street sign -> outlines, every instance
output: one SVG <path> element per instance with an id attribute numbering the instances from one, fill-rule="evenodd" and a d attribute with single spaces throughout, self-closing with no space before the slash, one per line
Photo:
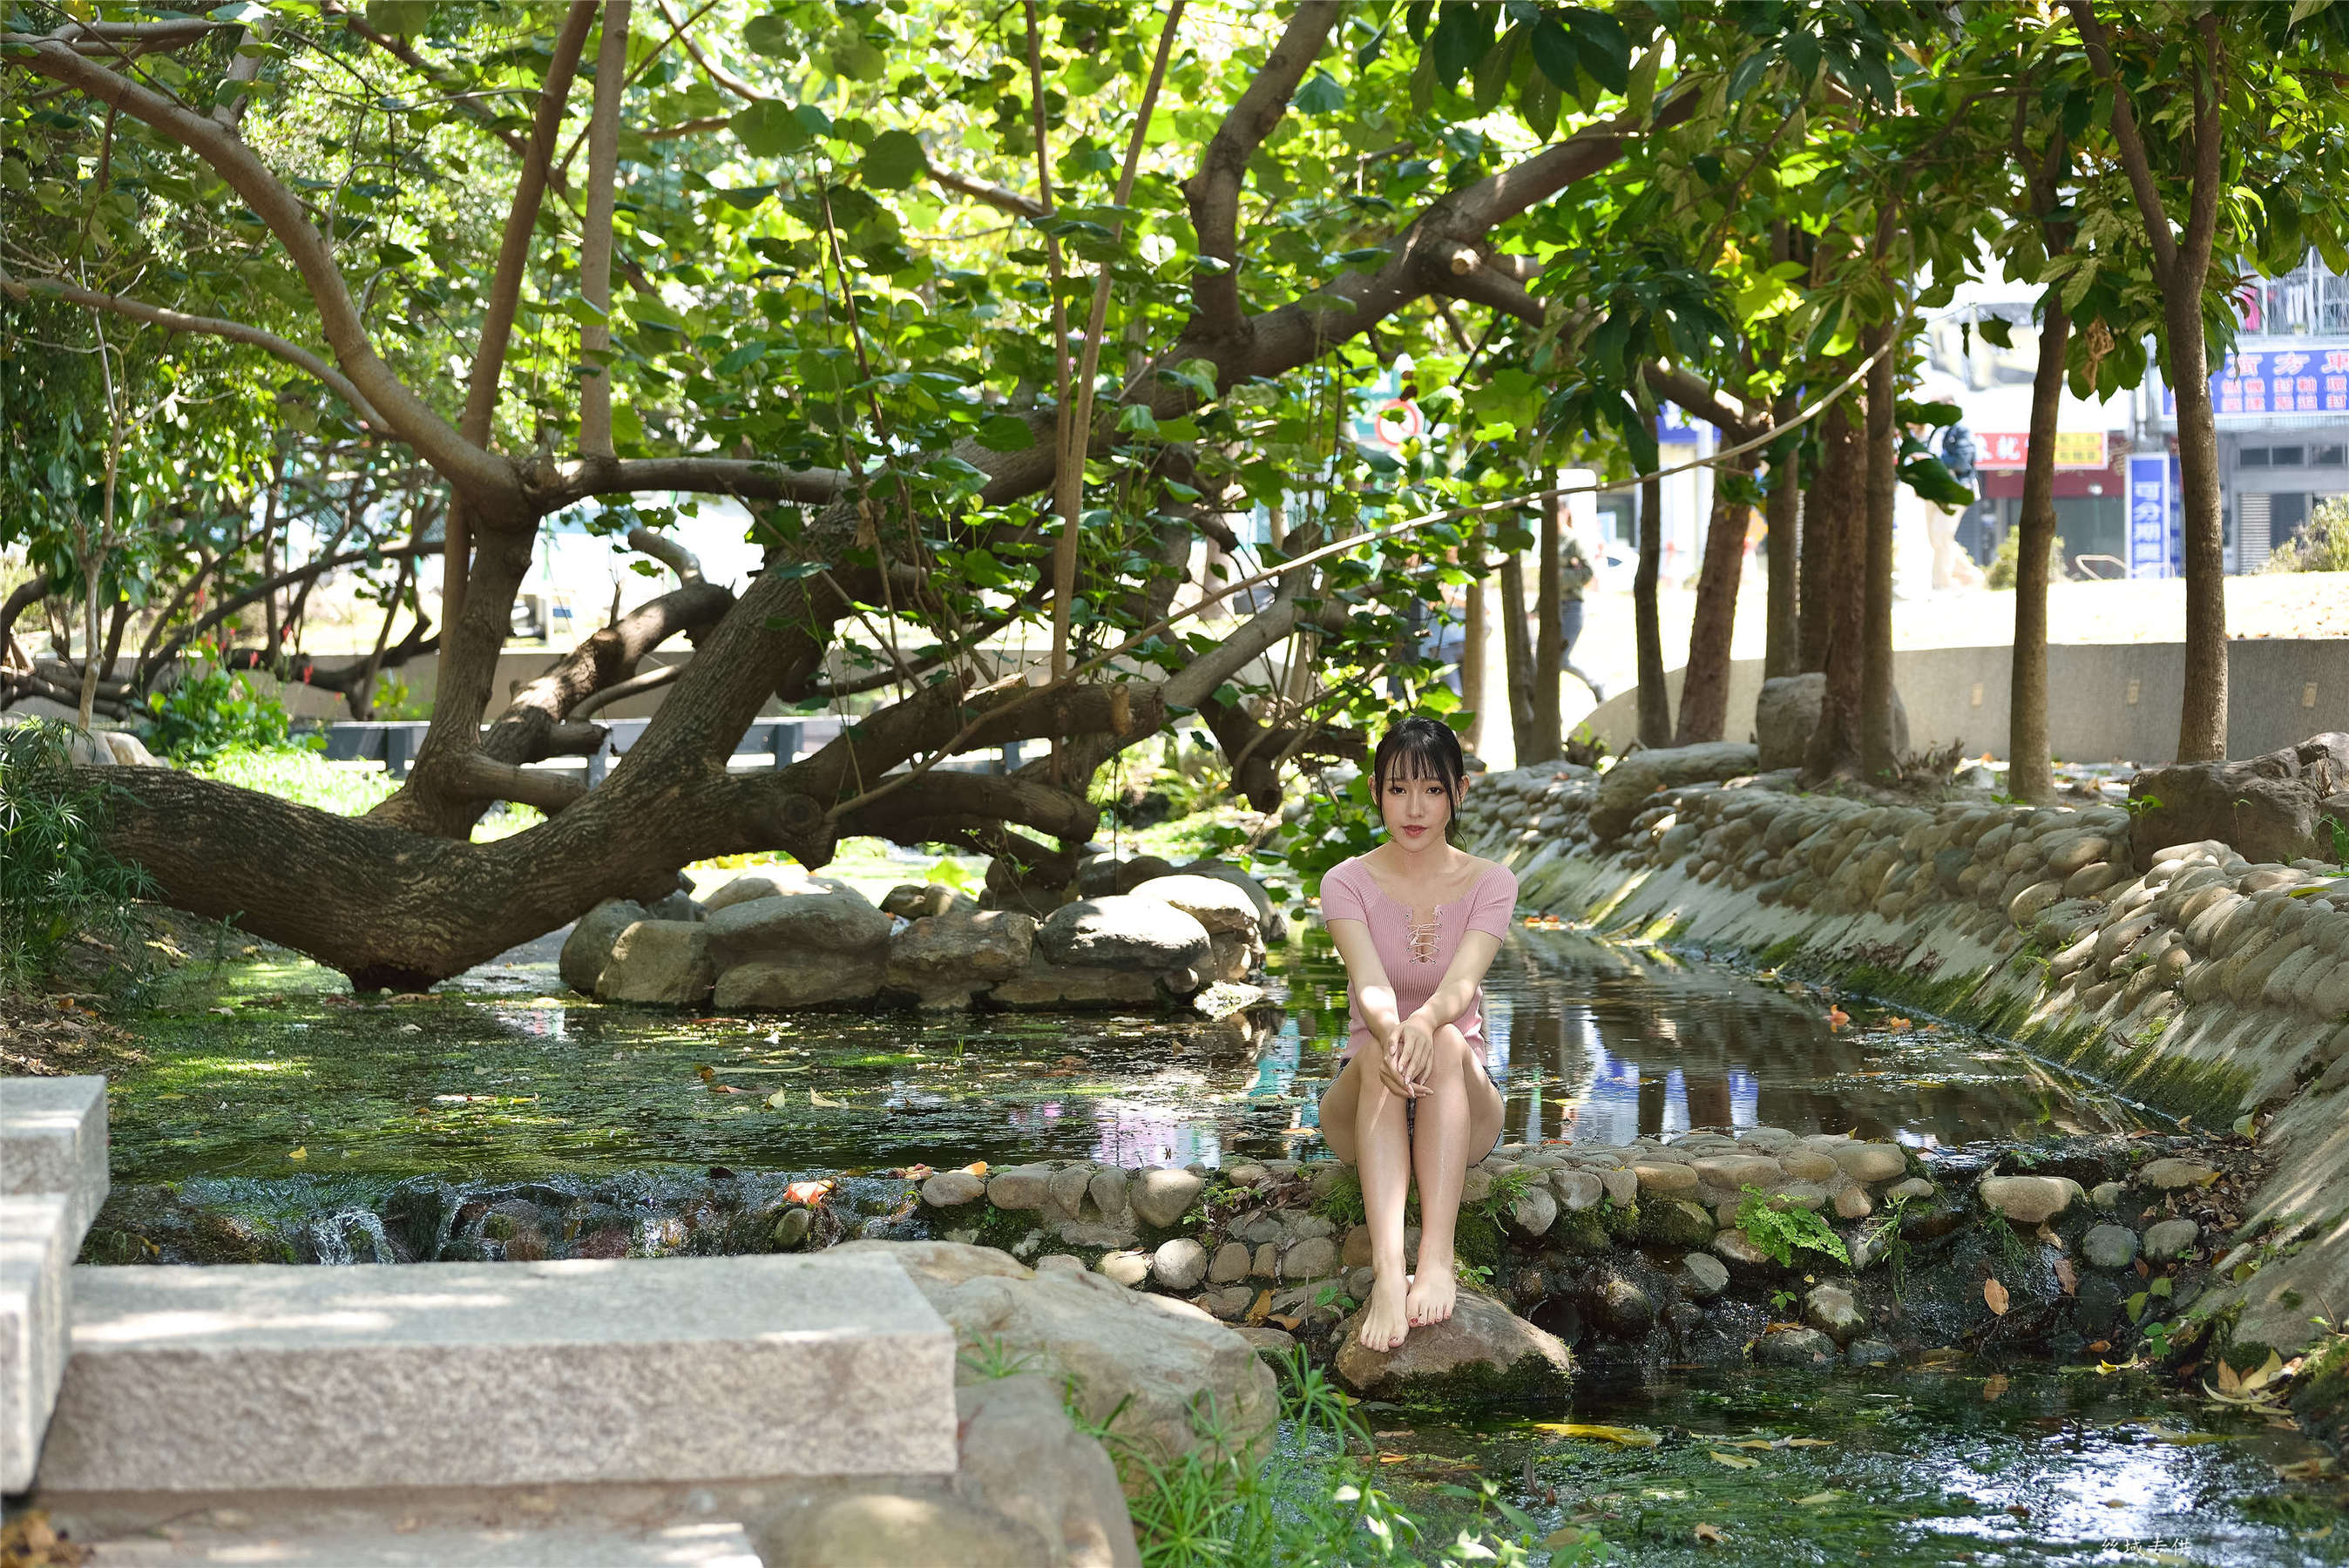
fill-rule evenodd
<path id="1" fill-rule="evenodd" d="M 2131 578 L 2165 578 L 2173 574 L 2170 550 L 2169 459 L 2165 451 L 2131 455 L 2128 459 L 2128 517 L 2127 558 Z"/>
<path id="2" fill-rule="evenodd" d="M 2106 432 L 2058 431 L 2055 438 L 2054 466 L 2061 470 L 2106 468 L 2108 459 Z M 2028 432 L 1987 432 L 1976 435 L 1978 468 L 2013 469 L 2024 468 L 2030 448 Z"/>

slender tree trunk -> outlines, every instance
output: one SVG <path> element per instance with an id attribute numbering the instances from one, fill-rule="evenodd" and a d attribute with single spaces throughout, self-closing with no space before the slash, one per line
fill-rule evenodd
<path id="1" fill-rule="evenodd" d="M 1765 503 L 1767 568 L 1766 635 L 1764 674 L 1766 678 L 1777 678 L 1800 672 L 1797 576 L 1801 499 L 1799 439 L 1789 437 L 1769 467 L 1769 493 Z M 1791 400 L 1782 400 L 1773 416 L 1779 420 L 1789 418 L 1796 411 Z"/>
<path id="2" fill-rule="evenodd" d="M 1515 760 L 1519 767 L 1537 759 L 1535 709 L 1533 698 L 1534 653 L 1527 625 L 1528 613 L 1521 553 L 1511 552 L 1503 553 L 1499 565 L 1503 640 Z"/>
<path id="3" fill-rule="evenodd" d="M 1856 770 L 1860 761 L 1859 720 L 1865 580 L 1865 520 L 1855 491 L 1860 488 L 1858 464 L 1865 455 L 1858 429 L 1846 417 L 1841 435 L 1846 479 L 1839 490 L 1831 530 L 1819 531 L 1826 562 L 1820 610 L 1825 640 L 1821 665 L 1826 676 L 1818 721 L 1807 744 L 1805 775 L 1815 781 Z"/>
<path id="4" fill-rule="evenodd" d="M 119 467 L 124 435 L 121 398 L 128 388 L 118 388 L 111 371 L 111 352 L 102 330 L 98 333 L 98 354 L 108 407 L 109 437 L 99 532 L 92 542 L 86 519 L 79 528 L 85 608 L 85 667 L 77 716 L 78 727 L 86 733 L 93 722 L 96 696 L 102 675 L 98 603 L 106 554 L 112 548 L 117 504 Z"/>
<path id="5" fill-rule="evenodd" d="M 1907 326 L 1905 312 L 1871 336 L 1870 352 L 1895 344 L 1873 364 L 1868 377 L 1868 451 L 1863 569 L 1859 730 L 1862 775 L 1872 781 L 1888 782 L 1897 777 L 1899 759 L 1895 752 L 1892 613 L 1895 509 L 1898 482 L 1898 338 Z"/>
<path id="6" fill-rule="evenodd" d="M 2020 520 L 2011 681 L 2008 793 L 2017 799 L 2042 805 L 2054 797 L 2046 683 L 2050 551 L 2057 531 L 2053 492 L 2055 446 L 2070 320 L 2058 292 L 2050 289 L 2045 300 L 2039 342 L 2039 364 L 2034 375 L 2029 440 Z"/>
<path id="7" fill-rule="evenodd" d="M 1561 667 L 1564 656 L 1561 623 L 1563 589 L 1561 530 L 1563 498 L 1553 495 L 1545 500 L 1539 531 L 1538 584 L 1534 647 L 1535 661 L 1533 698 L 1536 719 L 1536 759 L 1551 761 L 1562 756 L 1560 711 Z M 1545 475 L 1546 488 L 1555 488 L 1559 481 L 1554 469 Z"/>
<path id="8" fill-rule="evenodd" d="M 2201 291 L 2199 281 L 2181 301 L 2174 292 L 2166 296 L 2171 378 L 2178 414 L 2186 589 L 2185 681 L 2177 752 L 2179 761 L 2222 760 L 2228 756 L 2229 648 L 2226 623 L 2223 518 L 2214 410 L 2209 394 L 2206 340 L 2199 305 Z"/>
<path id="9" fill-rule="evenodd" d="M 613 457 L 610 307 L 620 112 L 625 87 L 632 0 L 606 0 L 595 67 L 588 140 L 589 179 L 579 273 L 580 296 L 591 308 L 580 329 L 579 451 L 586 457 Z"/>
<path id="10" fill-rule="evenodd" d="M 1696 594 L 1675 743 L 1682 746 L 1723 739 L 1726 725 L 1736 603 L 1740 589 L 1750 505 L 1731 496 L 1745 488 L 1736 481 L 1753 474 L 1755 458 L 1748 453 L 1717 470 Z"/>
<path id="11" fill-rule="evenodd" d="M 1489 633 L 1488 595 L 1482 530 L 1472 531 L 1466 544 L 1464 562 L 1470 574 L 1464 595 L 1464 647 L 1459 672 L 1462 703 L 1471 717 L 1462 735 L 1463 745 L 1472 754 L 1481 755 L 1485 729 L 1485 707 L 1487 696 L 1485 650 Z"/>
<path id="12" fill-rule="evenodd" d="M 1857 499 L 1860 435 L 1849 418 L 1849 402 L 1846 399 L 1829 409 L 1823 423 L 1821 464 L 1803 501 L 1799 597 L 1799 666 L 1803 673 L 1825 670 L 1834 616 L 1831 585 L 1839 542 Z"/>
<path id="13" fill-rule="evenodd" d="M 1663 665 L 1658 603 L 1662 525 L 1661 480 L 1651 478 L 1642 485 L 1639 561 L 1634 580 L 1638 732 L 1641 744 L 1653 748 L 1670 746 L 1671 732 L 1671 708 Z"/>

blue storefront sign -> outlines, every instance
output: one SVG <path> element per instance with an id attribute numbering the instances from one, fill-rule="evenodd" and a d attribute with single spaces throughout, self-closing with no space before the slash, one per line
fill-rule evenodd
<path id="1" fill-rule="evenodd" d="M 2166 577 L 2174 574 L 2171 549 L 2170 459 L 2166 453 L 2132 454 L 2127 460 L 2128 564 L 2131 578 Z"/>
<path id="2" fill-rule="evenodd" d="M 2210 394 L 2217 417 L 2264 417 L 2275 415 L 2349 414 L 2349 343 L 2317 341 L 2284 348 L 2247 350 L 2232 353 L 2210 379 Z M 2175 397 L 2166 386 L 2163 394 L 2163 414 L 2175 418 Z"/>

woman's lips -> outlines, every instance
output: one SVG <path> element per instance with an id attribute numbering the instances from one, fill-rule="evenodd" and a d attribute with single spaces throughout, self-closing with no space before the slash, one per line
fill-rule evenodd
<path id="1" fill-rule="evenodd" d="M 1422 834 L 1427 830 L 1423 826 L 1408 826 L 1402 830 L 1408 834 L 1415 836 Z"/>

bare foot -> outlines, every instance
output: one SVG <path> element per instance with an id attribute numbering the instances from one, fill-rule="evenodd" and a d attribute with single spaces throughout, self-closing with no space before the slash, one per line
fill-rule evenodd
<path id="1" fill-rule="evenodd" d="M 1358 1331 L 1358 1340 L 1366 1348 L 1375 1352 L 1388 1352 L 1401 1346 L 1410 1328 L 1406 1318 L 1405 1281 L 1381 1274 L 1374 1280 L 1371 1299 Z"/>
<path id="2" fill-rule="evenodd" d="M 1407 1322 L 1413 1328 L 1443 1323 L 1453 1315 L 1456 1297 L 1455 1274 L 1449 1260 L 1437 1261 L 1423 1255 L 1407 1294 L 1404 1309 Z"/>

